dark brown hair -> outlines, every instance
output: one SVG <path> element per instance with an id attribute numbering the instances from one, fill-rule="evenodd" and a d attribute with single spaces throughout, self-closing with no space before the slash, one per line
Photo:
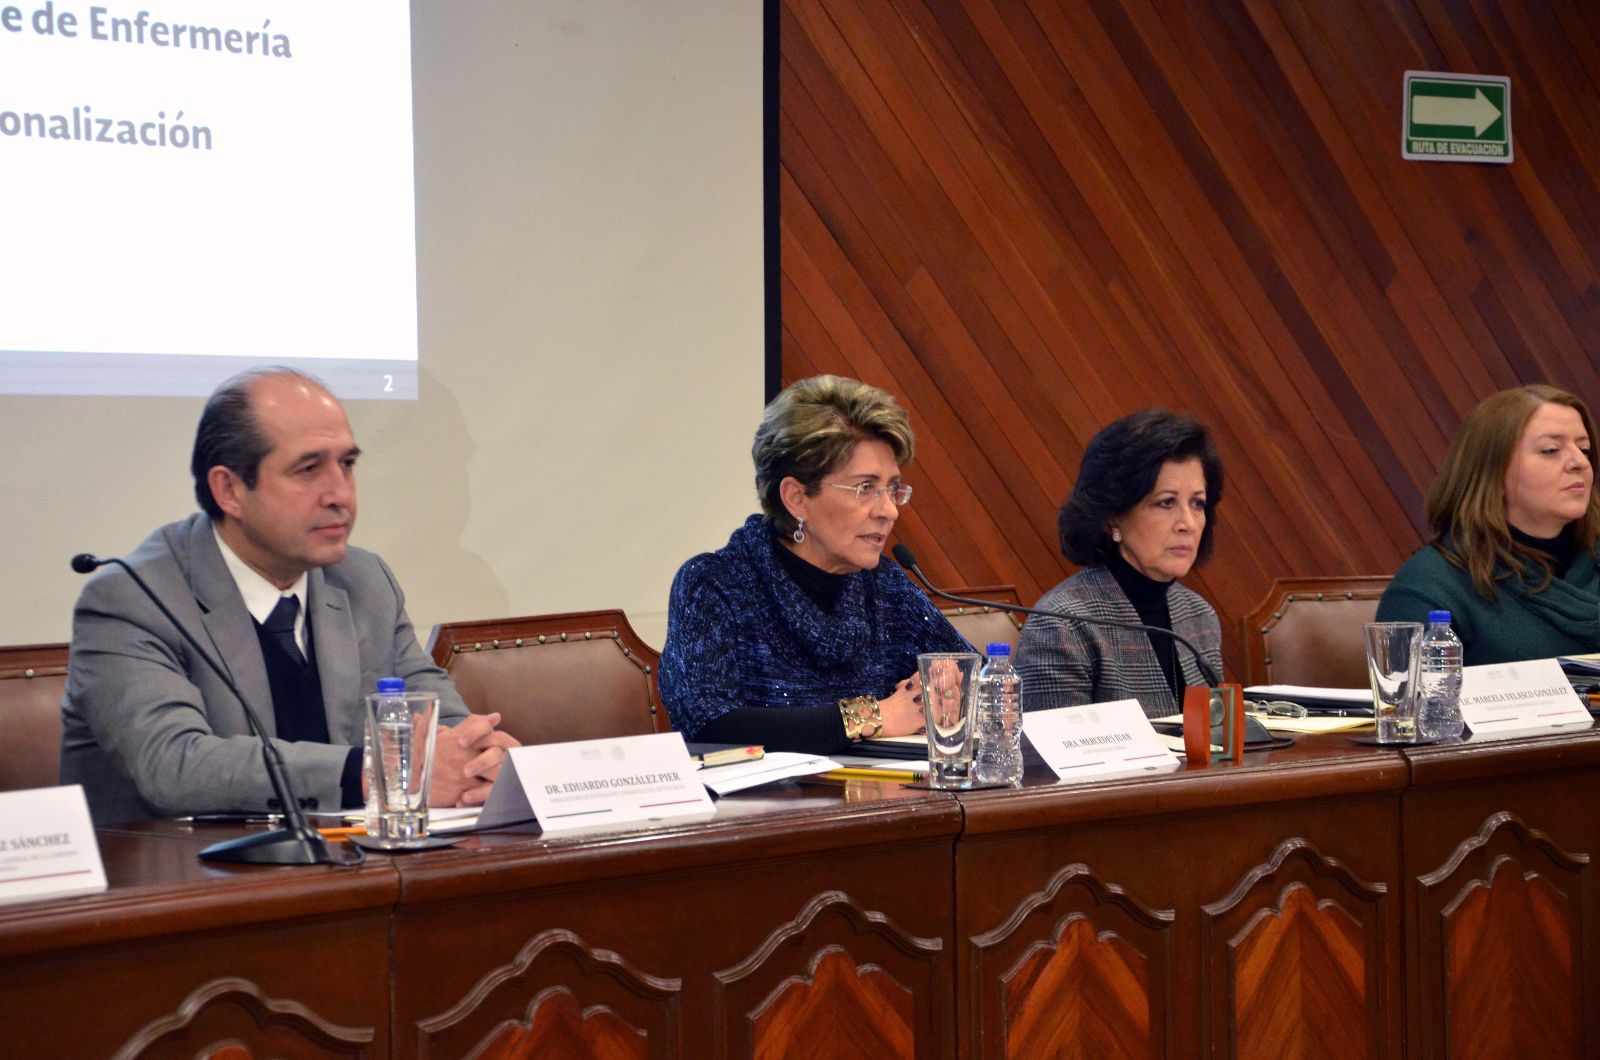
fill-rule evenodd
<path id="1" fill-rule="evenodd" d="M 1087 445 L 1073 489 L 1058 513 L 1058 531 L 1063 555 L 1081 566 L 1105 565 L 1117 549 L 1107 529 L 1109 519 L 1126 514 L 1153 491 L 1164 464 L 1199 459 L 1206 487 L 1206 520 L 1196 552 L 1196 566 L 1210 558 L 1217 520 L 1216 508 L 1223 494 L 1224 479 L 1221 461 L 1205 426 L 1187 415 L 1153 407 L 1123 417 L 1101 429 Z"/>

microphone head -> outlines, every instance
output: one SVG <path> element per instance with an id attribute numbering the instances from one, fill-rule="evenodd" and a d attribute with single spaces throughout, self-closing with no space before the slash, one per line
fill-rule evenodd
<path id="1" fill-rule="evenodd" d="M 83 553 L 72 557 L 70 562 L 72 570 L 80 574 L 88 574 L 102 564 L 93 554 Z"/>
<path id="2" fill-rule="evenodd" d="M 892 546 L 891 552 L 894 558 L 902 567 L 911 570 L 918 566 L 913 552 L 906 544 L 898 542 Z"/>

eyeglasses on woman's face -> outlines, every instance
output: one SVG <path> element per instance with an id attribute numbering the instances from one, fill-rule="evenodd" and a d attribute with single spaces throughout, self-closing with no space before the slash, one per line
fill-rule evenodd
<path id="1" fill-rule="evenodd" d="M 898 508 L 909 504 L 913 490 L 912 486 L 901 483 L 891 483 L 882 485 L 869 481 L 854 484 L 834 483 L 822 483 L 828 486 L 853 493 L 857 501 L 863 504 L 873 502 L 886 495 Z"/>

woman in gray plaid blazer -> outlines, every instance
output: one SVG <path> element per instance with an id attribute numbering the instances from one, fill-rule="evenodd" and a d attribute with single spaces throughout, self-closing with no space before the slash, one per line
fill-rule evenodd
<path id="1" fill-rule="evenodd" d="M 1168 628 L 1197 645 L 1218 674 L 1222 669 L 1219 619 L 1210 604 L 1177 581 L 1210 555 L 1223 483 L 1222 465 L 1205 427 L 1188 416 L 1162 409 L 1147 409 L 1117 420 L 1100 431 L 1087 446 L 1073 490 L 1059 512 L 1058 526 L 1063 554 L 1085 568 L 1047 592 L 1036 605 L 1038 609 Z M 1141 631 L 1089 625 L 1031 615 L 1022 632 L 1017 664 L 1023 683 L 1026 711 L 1135 698 L 1150 718 L 1177 713 L 1185 685 L 1208 683 L 1190 653 L 1171 639 Z"/>

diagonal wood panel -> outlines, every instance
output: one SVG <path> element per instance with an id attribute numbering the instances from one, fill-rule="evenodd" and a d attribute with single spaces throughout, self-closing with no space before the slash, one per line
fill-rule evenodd
<path id="1" fill-rule="evenodd" d="M 1509 860 L 1496 867 L 1491 886 L 1473 886 L 1449 914 L 1446 972 L 1449 984 L 1448 1027 L 1451 1056 L 1474 1057 L 1521 1055 L 1579 1055 L 1578 1013 L 1568 1001 L 1577 995 L 1572 958 L 1570 913 L 1558 888 L 1535 872 L 1520 873 Z M 1537 1014 L 1506 1000 L 1513 996 L 1545 998 Z"/>
<path id="2" fill-rule="evenodd" d="M 1055 949 L 1037 949 L 1005 984 L 1006 1052 L 1007 1057 L 1097 1057 L 1119 1052 L 1129 1056 L 1150 1055 L 1149 996 L 1148 970 L 1144 958 L 1127 941 L 1111 933 L 1101 938 L 1087 918 L 1077 917 L 1067 925 Z"/>
<path id="3" fill-rule="evenodd" d="M 1279 914 L 1259 918 L 1253 929 L 1233 945 L 1235 965 L 1235 1038 L 1237 1055 L 1244 1057 L 1314 1058 L 1366 1057 L 1368 1047 L 1363 1035 L 1366 1006 L 1361 926 L 1334 903 L 1320 907 L 1311 890 L 1297 883 L 1286 891 Z"/>
<path id="4" fill-rule="evenodd" d="M 1237 625 L 1276 577 L 1391 573 L 1422 541 L 1421 502 L 1462 416 L 1483 396 L 1519 382 L 1550 381 L 1595 402 L 1600 393 L 1600 7 L 1575 0 L 1303 0 L 1084 0 L 780 0 L 777 11 L 780 294 L 784 382 L 829 370 L 887 387 L 909 405 L 918 434 L 917 497 L 897 528 L 934 578 L 953 584 L 1015 583 L 1028 602 L 1072 570 L 1056 549 L 1055 517 L 1088 439 L 1110 419 L 1150 404 L 1185 409 L 1212 425 L 1229 471 L 1213 562 L 1187 579 L 1223 616 L 1228 668 L 1241 670 Z M 1511 75 L 1516 161 L 1510 166 L 1408 163 L 1399 158 L 1401 78 L 1407 68 Z"/>

